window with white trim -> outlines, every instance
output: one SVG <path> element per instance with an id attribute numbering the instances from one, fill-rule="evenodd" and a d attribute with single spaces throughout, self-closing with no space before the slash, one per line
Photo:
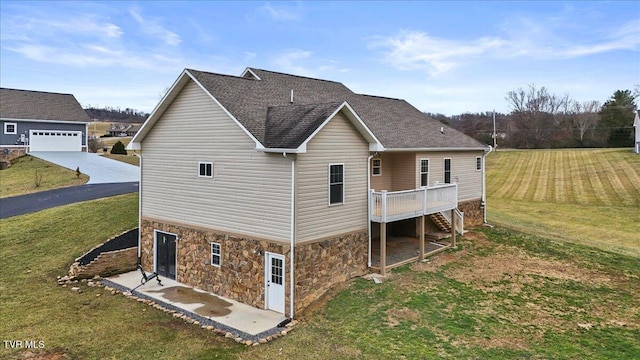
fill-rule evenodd
<path id="1" fill-rule="evenodd" d="M 220 243 L 216 243 L 214 242 L 212 243 L 211 244 L 211 265 L 218 267 L 222 266 L 221 265 L 221 247 Z"/>
<path id="2" fill-rule="evenodd" d="M 480 156 L 476 157 L 476 171 L 478 171 L 482 170 L 482 157 L 478 157 Z"/>
<path id="3" fill-rule="evenodd" d="M 450 158 L 446 158 L 445 160 L 444 158 L 444 183 L 450 184 L 451 182 L 451 160 Z"/>
<path id="4" fill-rule="evenodd" d="M 213 163 L 211 162 L 199 162 L 199 177 L 213 178 Z"/>
<path id="5" fill-rule="evenodd" d="M 421 159 L 420 164 L 420 186 L 425 187 L 423 186 L 428 186 L 429 180 L 428 182 L 429 176 L 429 159 Z"/>
<path id="6" fill-rule="evenodd" d="M 372 159 L 371 175 L 374 176 L 380 176 L 381 174 L 381 159 Z"/>
<path id="7" fill-rule="evenodd" d="M 4 125 L 4 134 L 17 134 L 17 123 L 13 123 L 5 122 Z"/>
<path id="8" fill-rule="evenodd" d="M 329 164 L 329 205 L 344 204 L 344 164 Z"/>

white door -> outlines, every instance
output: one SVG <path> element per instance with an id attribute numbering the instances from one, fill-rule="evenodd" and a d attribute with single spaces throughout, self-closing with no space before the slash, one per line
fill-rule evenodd
<path id="1" fill-rule="evenodd" d="M 82 132 L 80 131 L 39 130 L 30 130 L 29 139 L 30 151 L 82 151 Z"/>
<path id="2" fill-rule="evenodd" d="M 285 292 L 284 279 L 285 259 L 283 255 L 267 252 L 265 252 L 265 271 L 266 289 L 265 293 L 266 299 L 266 308 L 280 313 L 284 313 L 285 307 Z"/>

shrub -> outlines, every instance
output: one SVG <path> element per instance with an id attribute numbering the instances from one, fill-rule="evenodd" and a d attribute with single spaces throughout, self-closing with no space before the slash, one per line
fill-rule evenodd
<path id="1" fill-rule="evenodd" d="M 111 154 L 120 154 L 127 155 L 127 152 L 124 145 L 121 141 L 117 141 L 113 146 L 111 150 Z"/>
<path id="2" fill-rule="evenodd" d="M 97 138 L 90 138 L 88 141 L 88 151 L 93 153 L 97 153 L 99 149 L 103 147 L 102 141 L 101 141 Z"/>

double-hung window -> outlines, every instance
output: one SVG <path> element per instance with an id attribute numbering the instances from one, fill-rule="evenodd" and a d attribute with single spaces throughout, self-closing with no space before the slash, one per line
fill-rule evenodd
<path id="1" fill-rule="evenodd" d="M 444 183 L 450 184 L 451 182 L 451 159 L 449 158 L 445 159 L 444 160 Z"/>
<path id="2" fill-rule="evenodd" d="M 420 164 L 420 185 L 423 187 L 428 186 L 429 172 L 429 159 L 421 159 Z"/>
<path id="3" fill-rule="evenodd" d="M 371 170 L 372 172 L 372 176 L 380 176 L 381 174 L 381 159 L 372 159 L 372 165 Z"/>
<path id="4" fill-rule="evenodd" d="M 329 164 L 329 205 L 342 204 L 344 203 L 344 164 Z"/>
<path id="5" fill-rule="evenodd" d="M 199 177 L 213 178 L 213 163 L 211 162 L 199 162 Z"/>
<path id="6" fill-rule="evenodd" d="M 4 125 L 4 134 L 17 134 L 17 123 L 11 123 L 5 122 Z"/>
<path id="7" fill-rule="evenodd" d="M 221 248 L 220 243 L 214 243 L 211 243 L 211 265 L 219 267 L 221 266 Z"/>

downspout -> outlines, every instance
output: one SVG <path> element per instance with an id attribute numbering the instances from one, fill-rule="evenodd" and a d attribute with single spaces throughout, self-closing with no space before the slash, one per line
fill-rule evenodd
<path id="1" fill-rule="evenodd" d="M 371 230 L 371 186 L 370 167 L 371 159 L 375 156 L 375 152 L 367 158 L 367 197 L 368 201 L 367 202 L 368 216 L 367 220 L 368 230 L 368 267 L 370 268 L 372 264 L 372 260 L 371 251 L 372 253 L 371 245 L 372 241 Z"/>
<path id="2" fill-rule="evenodd" d="M 482 161 L 482 202 L 481 204 L 483 208 L 483 223 L 487 225 L 486 208 L 486 179 L 485 181 L 486 173 L 485 167 L 486 161 L 486 156 L 490 153 L 492 152 L 493 148 L 491 145 L 487 145 L 489 146 L 489 151 L 488 151 L 483 154 Z"/>
<path id="3" fill-rule="evenodd" d="M 295 157 L 291 157 L 291 193 L 290 216 L 290 314 L 289 319 L 293 319 L 294 315 L 295 304 L 294 299 L 294 280 L 295 282 L 294 271 L 295 267 L 294 264 L 295 254 L 294 250 L 295 240 Z M 283 157 L 287 157 L 287 153 L 283 153 Z"/>
<path id="4" fill-rule="evenodd" d="M 142 202 L 142 165 L 143 160 L 142 155 L 137 153 L 134 150 L 133 154 L 138 157 L 140 161 L 139 165 L 140 169 L 139 190 L 139 200 L 138 223 L 138 262 L 141 263 L 141 244 L 142 230 L 141 226 Z"/>

